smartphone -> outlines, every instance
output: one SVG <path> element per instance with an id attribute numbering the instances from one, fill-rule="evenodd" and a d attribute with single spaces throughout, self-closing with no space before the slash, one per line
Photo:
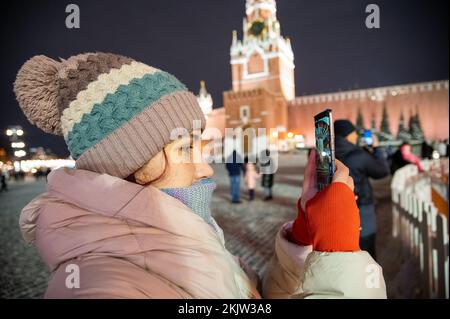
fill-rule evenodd
<path id="1" fill-rule="evenodd" d="M 332 115 L 332 109 L 326 109 L 326 110 L 314 116 L 316 150 L 317 154 L 316 159 L 316 165 L 317 185 L 318 191 L 321 191 L 331 183 L 334 174 L 335 166 L 334 130 Z"/>
<path id="2" fill-rule="evenodd" d="M 365 129 L 363 135 L 364 141 L 366 145 L 371 146 L 373 145 L 373 138 L 371 130 Z"/>

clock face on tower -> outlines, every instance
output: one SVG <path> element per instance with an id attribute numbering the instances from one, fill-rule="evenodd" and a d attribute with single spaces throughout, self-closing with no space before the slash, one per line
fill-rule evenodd
<path id="1" fill-rule="evenodd" d="M 260 36 L 266 28 L 264 21 L 260 20 L 256 21 L 254 21 L 251 25 L 249 29 L 250 34 L 254 35 L 255 36 Z"/>

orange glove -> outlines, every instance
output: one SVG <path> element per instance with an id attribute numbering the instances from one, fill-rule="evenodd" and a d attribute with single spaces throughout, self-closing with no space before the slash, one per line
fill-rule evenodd
<path id="1" fill-rule="evenodd" d="M 333 252 L 334 251 L 359 251 L 360 218 L 358 209 L 353 191 L 354 186 L 347 167 L 336 159 L 336 170 L 333 179 L 332 184 L 322 191 L 317 194 L 315 178 L 315 152 L 313 151 L 309 159 L 305 174 L 302 197 L 298 202 L 298 216 L 293 225 L 291 233 L 289 237 L 291 241 L 304 246 L 313 244 L 313 250 Z"/>
<path id="2" fill-rule="evenodd" d="M 297 205 L 298 215 L 296 219 L 293 224 L 289 239 L 290 241 L 302 246 L 307 246 L 312 245 L 312 240 L 310 236 L 308 227 L 305 214 L 302 209 L 301 204 L 301 199 L 299 199 Z"/>
<path id="3" fill-rule="evenodd" d="M 345 184 L 341 182 L 333 182 L 332 184 L 319 193 L 307 203 L 306 216 L 308 231 L 312 239 L 313 249 L 317 251 L 326 251 L 330 252 L 339 251 L 359 251 L 360 223 L 360 218 L 358 209 L 353 191 Z"/>

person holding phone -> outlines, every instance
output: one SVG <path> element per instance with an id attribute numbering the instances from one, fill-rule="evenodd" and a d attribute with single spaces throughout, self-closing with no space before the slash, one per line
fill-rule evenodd
<path id="1" fill-rule="evenodd" d="M 382 151 L 378 146 L 378 142 L 375 136 L 371 136 L 372 142 L 370 149 L 357 146 L 358 136 L 354 125 L 349 120 L 337 120 L 334 122 L 335 144 L 335 157 L 347 166 L 354 181 L 355 187 L 354 192 L 357 197 L 357 202 L 360 213 L 361 223 L 361 236 L 360 241 L 361 249 L 368 251 L 376 259 L 376 221 L 375 208 L 373 196 L 373 191 L 368 178 L 379 179 L 389 175 L 389 165 Z"/>
<path id="2" fill-rule="evenodd" d="M 270 298 L 358 298 L 369 299 L 374 298 L 381 299 L 386 298 L 386 288 L 381 267 L 375 261 L 368 252 L 361 250 L 359 244 L 360 220 L 354 194 L 354 183 L 347 167 L 340 160 L 335 160 L 335 170 L 330 184 L 322 190 L 318 191 L 317 172 L 317 151 L 312 149 L 304 175 L 302 193 L 297 205 L 298 214 L 296 219 L 283 225 L 276 238 L 275 247 L 275 253 L 265 272 L 263 279 L 263 296 Z M 368 271 L 373 271 L 375 275 L 369 284 L 368 280 Z"/>
<path id="3" fill-rule="evenodd" d="M 278 233 L 275 245 L 275 255 L 266 270 L 262 288 L 258 290 L 258 275 L 240 259 L 227 250 L 223 232 L 212 216 L 210 204 L 216 185 L 212 179 L 213 169 L 204 161 L 193 161 L 193 121 L 200 121 L 204 129 L 206 121 L 197 100 L 178 79 L 168 73 L 120 55 L 99 52 L 82 54 L 59 61 L 43 56 L 36 56 L 27 61 L 18 72 L 14 88 L 20 107 L 31 122 L 46 132 L 64 136 L 76 163 L 76 169 L 60 168 L 49 173 L 47 191 L 32 200 L 21 212 L 20 225 L 23 237 L 27 243 L 35 245 L 44 262 L 52 272 L 45 298 L 184 298 L 228 298 L 232 299 L 265 298 L 386 298 L 386 291 L 381 269 L 369 255 L 359 250 L 359 218 L 353 192 L 353 182 L 346 167 L 337 161 L 332 183 L 318 194 L 315 179 L 315 158 L 310 158 L 306 172 L 296 221 L 286 223 Z M 78 288 L 67 284 L 68 275 L 78 267 L 80 276 Z M 172 131 L 189 133 L 185 138 L 172 140 Z M 375 273 L 375 280 L 368 281 L 368 270 Z"/>

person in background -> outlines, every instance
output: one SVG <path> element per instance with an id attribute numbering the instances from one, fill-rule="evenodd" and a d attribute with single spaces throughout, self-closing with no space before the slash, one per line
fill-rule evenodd
<path id="1" fill-rule="evenodd" d="M 404 145 L 406 145 L 406 143 L 404 143 L 392 154 L 391 158 L 391 162 L 390 169 L 391 175 L 395 175 L 394 174 L 398 169 L 407 165 L 410 163 L 405 159 L 404 158 L 402 154 L 401 147 Z"/>
<path id="2" fill-rule="evenodd" d="M 445 152 L 445 157 L 449 157 L 449 153 L 450 149 L 449 151 L 450 146 L 448 142 L 448 138 L 446 141 Z"/>
<path id="3" fill-rule="evenodd" d="M 393 174 L 400 168 L 405 166 L 409 164 L 413 164 L 417 166 L 419 172 L 422 172 L 423 170 L 420 162 L 420 158 L 411 152 L 411 145 L 406 142 L 405 141 L 393 155 L 392 158 L 392 162 L 390 170 L 391 170 L 391 174 Z"/>
<path id="4" fill-rule="evenodd" d="M 262 173 L 262 186 L 264 189 L 265 197 L 264 199 L 265 201 L 274 199 L 273 198 L 272 187 L 273 187 L 274 179 L 274 173 Z M 271 157 L 270 150 L 266 149 L 262 153 L 261 159 L 262 158 L 266 159 L 260 163 L 260 169 L 268 168 L 272 165 L 272 161 L 273 159 Z"/>
<path id="5" fill-rule="evenodd" d="M 357 197 L 357 202 L 360 214 L 361 222 L 360 245 L 362 250 L 367 250 L 376 260 L 376 221 L 375 208 L 373 196 L 373 191 L 368 178 L 379 179 L 388 176 L 389 172 L 389 166 L 381 149 L 378 148 L 378 140 L 374 137 L 373 145 L 371 148 L 371 152 L 356 145 L 358 138 L 355 127 L 349 120 L 338 120 L 334 122 L 335 140 L 335 152 L 336 158 L 344 163 L 349 169 L 355 185 L 354 192 Z"/>
<path id="6" fill-rule="evenodd" d="M 421 158 L 426 159 L 432 159 L 432 155 L 434 150 L 432 146 L 425 140 L 424 140 L 421 145 Z"/>
<path id="7" fill-rule="evenodd" d="M 238 204 L 241 203 L 240 196 L 240 188 L 241 172 L 245 174 L 245 168 L 242 157 L 238 154 L 236 150 L 233 150 L 232 154 L 226 159 L 225 165 L 229 175 L 230 181 L 231 202 L 234 204 Z"/>
<path id="8" fill-rule="evenodd" d="M 420 158 L 414 154 L 412 152 L 412 148 L 410 144 L 408 143 L 404 143 L 400 148 L 401 153 L 404 160 L 405 160 L 409 163 L 414 164 L 418 169 L 419 173 L 423 171 L 423 169 L 420 162 Z"/>
<path id="9" fill-rule="evenodd" d="M 438 150 L 440 157 L 446 157 L 447 155 L 448 143 L 449 142 L 445 140 L 441 140 L 438 144 Z"/>
<path id="10" fill-rule="evenodd" d="M 256 180 L 260 178 L 260 174 L 256 171 L 256 168 L 254 163 L 248 161 L 248 158 L 246 158 L 245 171 L 245 177 L 244 177 L 248 191 L 249 196 L 249 200 L 252 201 L 254 200 L 255 196 Z"/>
<path id="11" fill-rule="evenodd" d="M 1 171 L 1 187 L 0 191 L 6 191 L 8 190 L 7 185 L 7 183 L 8 173 L 6 169 Z"/>

